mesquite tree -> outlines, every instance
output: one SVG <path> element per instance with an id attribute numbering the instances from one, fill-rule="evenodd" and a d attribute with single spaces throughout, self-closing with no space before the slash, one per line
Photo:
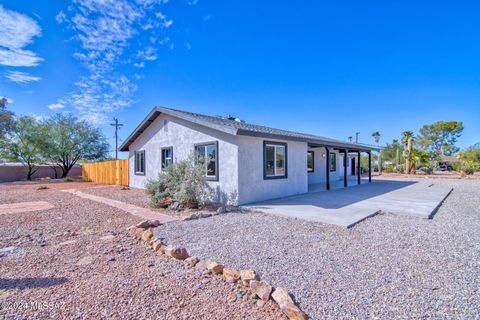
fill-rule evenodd
<path id="1" fill-rule="evenodd" d="M 100 160 L 105 159 L 108 153 L 109 146 L 104 136 L 99 129 L 92 126 L 85 121 L 82 121 L 75 117 L 69 114 L 58 114 L 45 122 L 48 133 L 48 139 L 44 152 L 48 160 L 58 164 L 62 170 L 62 178 L 66 177 L 71 169 L 80 159 L 85 160 Z"/>
<path id="2" fill-rule="evenodd" d="M 32 117 L 28 116 L 22 116 L 14 121 L 9 131 L 8 138 L 2 141 L 2 148 L 9 159 L 13 161 L 19 161 L 27 168 L 27 180 L 31 180 L 33 174 L 38 170 L 38 166 L 43 160 L 43 156 L 42 151 L 45 147 L 45 142 L 47 139 L 46 128 Z"/>

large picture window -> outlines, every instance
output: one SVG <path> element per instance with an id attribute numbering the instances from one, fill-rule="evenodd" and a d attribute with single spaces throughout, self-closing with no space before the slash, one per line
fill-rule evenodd
<path id="1" fill-rule="evenodd" d="M 141 151 L 139 151 L 135 152 L 135 159 L 134 163 L 135 167 L 135 174 L 138 175 L 144 175 L 145 173 L 145 151 L 143 150 Z"/>
<path id="2" fill-rule="evenodd" d="M 312 151 L 308 151 L 307 154 L 307 168 L 308 172 L 314 172 L 314 152 Z"/>
<path id="3" fill-rule="evenodd" d="M 336 157 L 336 153 L 331 153 L 330 156 L 330 171 L 336 171 L 336 162 L 337 164 Z"/>
<path id="4" fill-rule="evenodd" d="M 164 170 L 173 163 L 173 147 L 167 147 L 161 149 L 161 164 L 162 170 Z"/>
<path id="5" fill-rule="evenodd" d="M 205 168 L 205 175 L 208 180 L 213 180 L 218 181 L 218 142 L 213 142 L 211 143 L 201 144 L 195 145 L 195 152 L 197 161 L 204 164 Z"/>
<path id="6" fill-rule="evenodd" d="M 270 179 L 287 178 L 287 144 L 283 143 L 273 142 L 264 142 L 264 179 Z"/>

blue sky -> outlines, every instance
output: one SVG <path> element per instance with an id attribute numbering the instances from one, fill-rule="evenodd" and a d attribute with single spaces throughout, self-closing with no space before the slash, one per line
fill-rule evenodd
<path id="1" fill-rule="evenodd" d="M 8 97 L 12 102 L 9 106 L 16 114 L 31 114 L 44 117 L 60 112 L 73 112 L 101 128 L 113 143 L 113 128 L 107 125 L 115 115 L 125 125 L 119 134 L 122 141 L 156 104 L 208 114 L 234 115 L 250 122 L 333 137 L 344 140 L 360 131 L 360 142 L 373 144 L 372 131 L 381 131 L 381 142 L 390 141 L 405 130 L 417 131 L 422 125 L 440 120 L 461 120 L 466 128 L 458 146 L 463 148 L 480 141 L 480 2 L 474 1 L 315 1 L 297 3 L 282 1 L 128 0 L 102 0 L 50 1 L 2 0 L 0 11 L 0 95 Z"/>

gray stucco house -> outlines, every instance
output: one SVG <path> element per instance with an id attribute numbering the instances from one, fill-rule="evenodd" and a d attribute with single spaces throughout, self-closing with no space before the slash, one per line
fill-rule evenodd
<path id="1" fill-rule="evenodd" d="M 176 161 L 186 159 L 193 151 L 199 156 L 208 155 L 205 167 L 205 177 L 216 192 L 216 201 L 241 205 L 276 198 L 306 193 L 312 190 L 330 189 L 332 182 L 343 182 L 343 186 L 351 185 L 352 175 L 355 183 L 360 183 L 359 165 L 358 160 L 361 152 L 366 152 L 369 156 L 369 168 L 371 168 L 371 152 L 375 148 L 319 136 L 277 129 L 251 124 L 229 117 L 211 116 L 156 106 L 122 144 L 120 150 L 129 152 L 129 183 L 131 187 L 144 188 L 146 180 L 156 178 L 163 168 Z M 371 170 L 369 169 L 369 181 L 371 181 Z"/>

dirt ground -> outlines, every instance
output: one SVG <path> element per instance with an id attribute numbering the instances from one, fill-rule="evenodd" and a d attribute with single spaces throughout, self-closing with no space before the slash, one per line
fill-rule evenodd
<path id="1" fill-rule="evenodd" d="M 88 318 L 107 319 L 284 319 L 279 310 L 271 301 L 261 308 L 254 301 L 237 296 L 232 285 L 224 283 L 219 277 L 202 278 L 198 272 L 184 267 L 183 262 L 163 256 L 157 256 L 148 248 L 137 242 L 126 234 L 125 228 L 139 222 L 139 218 L 106 205 L 82 199 L 58 190 L 75 188 L 86 190 L 97 186 L 91 183 L 73 182 L 0 183 L 0 204 L 37 201 L 46 201 L 54 205 L 53 209 L 21 213 L 0 214 L 0 319 L 83 319 Z M 36 190 L 40 185 L 45 185 L 47 189 Z"/>

